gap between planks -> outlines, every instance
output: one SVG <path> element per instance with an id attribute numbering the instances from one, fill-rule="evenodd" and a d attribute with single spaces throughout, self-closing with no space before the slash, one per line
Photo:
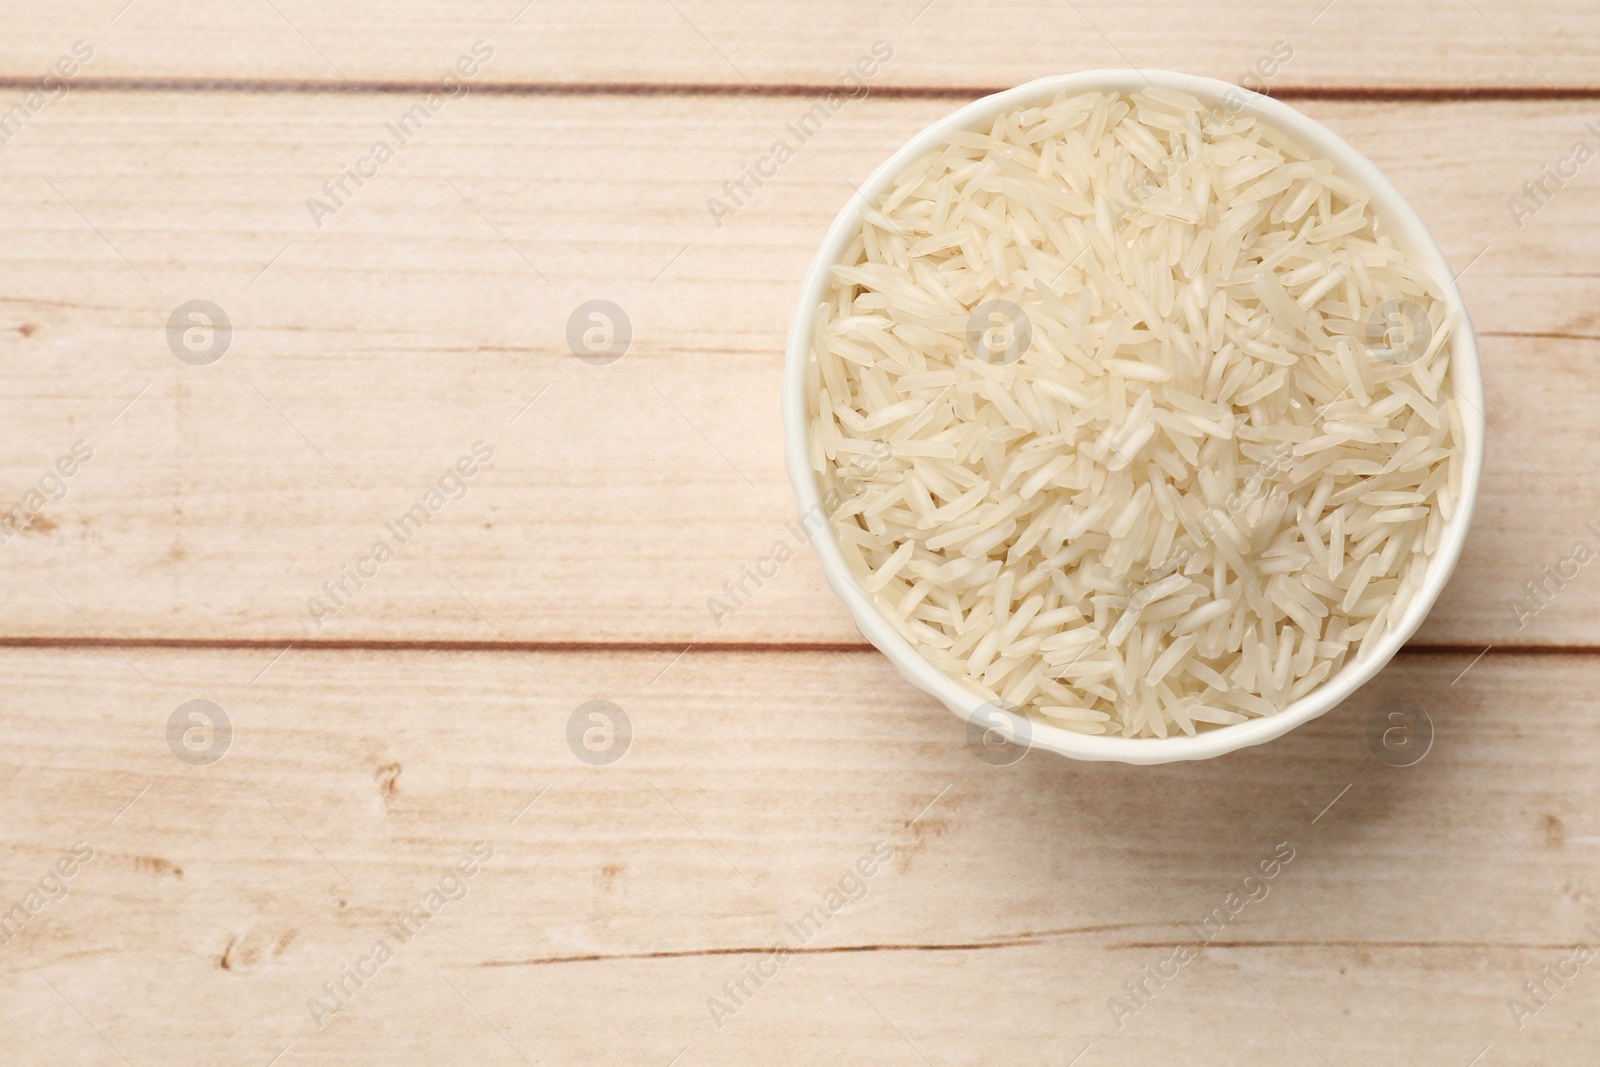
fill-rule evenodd
<path id="1" fill-rule="evenodd" d="M 1553 952 L 1572 948 L 1570 944 L 1558 942 L 1510 942 L 1455 940 L 1281 939 L 1265 940 L 1212 940 L 1181 939 L 1118 942 L 1104 946 L 1111 950 L 1160 950 L 1188 947 L 1198 950 L 1209 948 L 1248 949 L 1344 949 L 1358 951 L 1387 950 L 1402 951 L 1467 949 L 1472 951 Z M 1092 926 L 1001 935 L 989 940 L 966 942 L 923 942 L 791 947 L 789 951 L 796 955 L 827 955 L 875 952 L 957 952 L 1034 947 L 1074 935 L 1107 931 L 1114 926 Z M 472 965 L 478 968 L 512 968 L 600 962 L 647 961 L 720 956 L 768 955 L 774 950 L 769 946 L 738 946 L 625 953 L 595 953 L 510 959 L 488 959 Z"/>
<path id="2" fill-rule="evenodd" d="M 421 94 L 437 91 L 438 81 L 396 80 L 329 81 L 310 79 L 239 79 L 107 77 L 74 79 L 72 92 L 205 92 L 251 94 L 319 94 L 348 95 Z M 1269 94 L 1277 99 L 1362 102 L 1426 103 L 1580 100 L 1600 99 L 1600 86 L 1440 86 L 1394 87 L 1284 86 Z M 778 83 L 746 85 L 725 83 L 539 82 L 502 82 L 473 85 L 471 94 L 518 96 L 673 96 L 818 97 L 839 90 L 836 83 Z M 887 86 L 873 87 L 868 96 L 895 99 L 972 99 L 1003 91 L 1013 86 Z M 0 90 L 26 90 L 38 87 L 36 77 L 0 75 Z"/>
<path id="3" fill-rule="evenodd" d="M 276 650 L 290 647 L 302 651 L 403 651 L 473 653 L 495 652 L 544 653 L 628 653 L 685 652 L 735 654 L 877 653 L 877 648 L 865 642 L 748 641 L 736 642 L 511 640 L 219 638 L 149 637 L 0 636 L 0 649 L 83 649 Z M 1600 654 L 1600 645 L 1516 644 L 1498 642 L 1488 646 L 1510 655 L 1583 657 Z M 1397 656 L 1482 655 L 1487 649 L 1475 643 L 1405 644 Z"/>

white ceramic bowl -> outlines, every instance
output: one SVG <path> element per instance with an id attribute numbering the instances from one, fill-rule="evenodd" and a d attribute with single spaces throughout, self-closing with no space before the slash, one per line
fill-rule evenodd
<path id="1" fill-rule="evenodd" d="M 1371 193 L 1373 207 L 1411 258 L 1437 280 L 1458 322 L 1451 344 L 1450 380 L 1462 404 L 1465 431 L 1463 480 L 1457 509 L 1429 563 L 1424 582 L 1405 613 L 1367 657 L 1344 668 L 1278 714 L 1197 733 L 1156 739 L 1082 735 L 1038 719 L 1012 723 L 1011 735 L 1034 746 L 1078 759 L 1150 764 L 1212 757 L 1268 741 L 1330 710 L 1376 674 L 1419 627 L 1448 580 L 1461 551 L 1473 511 L 1482 466 L 1485 434 L 1481 375 L 1474 335 L 1450 267 L 1416 212 L 1372 163 L 1331 131 L 1283 103 L 1224 82 L 1166 71 L 1101 70 L 1044 78 L 973 102 L 919 133 L 882 164 L 859 189 L 867 202 L 887 192 L 897 175 L 932 148 L 950 131 L 987 129 L 999 112 L 1048 102 L 1061 92 L 1110 91 L 1134 92 L 1152 85 L 1182 91 L 1207 103 L 1240 111 L 1285 131 L 1308 150 L 1322 155 Z M 860 226 L 862 198 L 852 198 L 834 221 L 806 276 L 788 340 L 782 401 L 788 470 L 803 515 L 821 515 L 819 488 L 809 461 L 809 398 L 820 389 L 819 372 L 809 353 L 815 312 L 829 285 L 829 272 Z M 846 565 L 829 523 L 813 538 L 827 580 L 846 604 L 863 635 L 889 658 L 907 680 L 935 697 L 963 719 L 986 728 L 998 726 L 997 715 L 1024 720 L 1020 714 L 1004 711 L 929 662 L 882 617 Z"/>

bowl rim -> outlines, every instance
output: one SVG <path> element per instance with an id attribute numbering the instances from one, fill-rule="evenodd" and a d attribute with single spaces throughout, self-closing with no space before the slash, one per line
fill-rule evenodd
<path id="1" fill-rule="evenodd" d="M 887 622 L 850 572 L 828 521 L 810 536 L 827 581 L 846 606 L 862 634 L 891 661 L 905 679 L 942 702 L 959 717 L 984 730 L 1008 720 L 1012 736 L 1038 748 L 1081 760 L 1152 764 L 1210 758 L 1272 740 L 1332 709 L 1377 674 L 1419 627 L 1444 588 L 1460 556 L 1475 508 L 1485 445 L 1482 378 L 1474 332 L 1449 264 L 1418 213 L 1373 163 L 1330 129 L 1278 100 L 1220 80 L 1163 70 L 1102 69 L 1045 77 L 976 100 L 924 128 L 878 166 L 837 214 L 803 279 L 798 306 L 788 334 L 782 392 L 786 466 L 798 500 L 803 530 L 807 516 L 826 515 L 810 462 L 809 351 L 817 305 L 822 302 L 830 270 L 859 227 L 863 205 L 874 201 L 908 165 L 936 146 L 948 131 L 977 127 L 1003 111 L 1047 100 L 1063 92 L 1110 91 L 1135 92 L 1150 87 L 1176 90 L 1257 118 L 1286 132 L 1305 148 L 1322 155 L 1371 193 L 1371 205 L 1415 262 L 1437 281 L 1458 324 L 1452 338 L 1449 382 L 1469 410 L 1463 410 L 1463 473 L 1456 514 L 1447 522 L 1422 584 L 1403 616 L 1362 660 L 1348 660 L 1341 669 L 1277 714 L 1187 735 L 1147 738 L 1084 735 L 1001 708 L 938 668 Z"/>

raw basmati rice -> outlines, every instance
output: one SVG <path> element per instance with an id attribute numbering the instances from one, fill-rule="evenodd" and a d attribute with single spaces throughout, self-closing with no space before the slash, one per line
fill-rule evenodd
<path id="1" fill-rule="evenodd" d="M 985 698 L 1080 733 L 1152 737 L 1219 727 L 1278 712 L 1371 648 L 1414 599 L 1460 490 L 1462 421 L 1448 376 L 1451 318 L 1439 285 L 1407 258 L 1360 187 L 1282 133 L 1244 114 L 1222 115 L 1180 92 L 1076 93 L 999 116 L 987 131 L 960 131 L 906 170 L 871 208 L 834 272 L 812 343 L 821 388 L 811 400 L 811 457 L 825 496 L 849 500 L 831 519 L 843 555 L 875 606 L 927 659 Z M 863 475 L 853 461 L 864 454 L 889 456 Z"/>

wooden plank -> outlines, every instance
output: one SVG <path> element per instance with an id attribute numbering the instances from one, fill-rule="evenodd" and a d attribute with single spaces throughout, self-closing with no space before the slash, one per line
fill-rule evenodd
<path id="1" fill-rule="evenodd" d="M 95 854 L 0 947 L 0 1023 L 14 1061 L 120 1062 L 182 1062 L 307 1063 L 455 1061 L 628 1062 L 745 1063 L 781 1043 L 790 1062 L 1066 1062 L 1090 1045 L 1088 1062 L 1466 1062 L 1492 1044 L 1492 1062 L 1583 1062 L 1600 990 L 1591 965 L 1520 1028 L 1506 1001 L 1595 937 L 1587 889 L 1600 874 L 1600 785 L 1593 774 L 1595 658 L 1493 652 L 1465 673 L 1470 654 L 1406 654 L 1340 709 L 1270 745 L 1212 762 L 1150 768 L 1079 764 L 1032 752 L 1008 768 L 977 761 L 956 719 L 902 682 L 877 654 L 513 654 L 215 651 L 0 650 L 8 697 L 0 707 L 0 907 L 10 909 L 80 840 Z M 235 733 L 223 759 L 203 767 L 177 761 L 164 739 L 170 713 L 197 697 L 225 708 Z M 588 699 L 613 700 L 631 718 L 632 744 L 606 767 L 579 762 L 565 740 L 568 717 Z M 1377 759 L 1367 734 L 1401 701 L 1432 716 L 1432 747 L 1410 767 Z M 384 928 L 481 839 L 494 853 L 403 945 Z M 782 939 L 803 950 L 717 1027 L 707 1002 Z M 786 931 L 881 840 L 894 852 L 805 942 Z M 388 937 L 397 953 L 317 1027 L 306 1000 Z M 1108 1000 L 1185 945 L 1200 952 L 1119 1027 Z M 1201 944 L 1193 928 L 1267 857 L 1294 850 L 1287 862 Z"/>
<path id="2" fill-rule="evenodd" d="M 718 627 L 707 604 L 785 538 L 794 503 L 782 470 L 777 398 L 783 340 L 799 278 L 849 185 L 949 103 L 879 99 L 845 109 L 735 215 L 713 226 L 705 201 L 785 130 L 804 100 L 747 98 L 475 97 L 449 106 L 317 229 L 305 205 L 411 104 L 410 96 L 77 94 L 7 145 L 0 180 L 0 360 L 0 500 L 16 503 L 78 439 L 96 452 L 29 529 L 0 547 L 10 636 L 385 640 L 859 642 L 807 550 Z M 1458 575 L 1421 638 L 1443 644 L 1580 644 L 1600 640 L 1596 577 L 1586 571 L 1521 629 L 1509 604 L 1600 517 L 1590 463 L 1600 439 L 1593 360 L 1600 354 L 1600 275 L 1590 235 L 1600 202 L 1587 171 L 1518 229 L 1503 201 L 1583 132 L 1587 103 L 1306 105 L 1376 159 L 1418 206 L 1457 266 L 1481 336 L 1492 425 L 1480 513 Z M 209 367 L 179 362 L 164 332 L 174 308 L 195 298 L 219 302 L 234 324 L 230 350 Z M 609 367 L 580 362 L 565 340 L 570 315 L 592 298 L 618 302 L 633 321 L 632 349 Z M 494 461 L 405 546 L 386 530 L 480 440 L 495 447 Z M 399 551 L 331 617 L 309 604 L 382 539 Z"/>
<path id="3" fill-rule="evenodd" d="M 844 0 L 757 7 L 725 0 L 625 0 L 598 6 L 568 0 L 455 3 L 439 0 L 321 5 L 301 0 L 219 7 L 196 0 L 74 0 L 14 14 L 0 50 L 0 71 L 13 78 L 38 77 L 80 38 L 96 48 L 85 78 L 278 79 L 327 85 L 440 78 L 479 39 L 496 49 L 482 83 L 805 84 L 833 84 L 880 39 L 895 52 L 872 82 L 886 86 L 1005 86 L 1068 70 L 1137 66 L 1177 69 L 1239 81 L 1249 73 L 1276 87 L 1595 87 L 1600 18 L 1585 0 L 1557 0 L 1533 6 L 1490 0 L 1465 6 L 1438 0 L 1395 5 L 1372 0 L 1310 0 L 1284 5 L 1262 0 L 1221 0 L 1177 6 L 1146 0 L 1120 5 L 1101 0 L 1062 7 L 1031 2 L 975 6 L 940 0 L 865 5 Z M 1269 62 L 1280 41 L 1293 55 L 1278 71 Z"/>

